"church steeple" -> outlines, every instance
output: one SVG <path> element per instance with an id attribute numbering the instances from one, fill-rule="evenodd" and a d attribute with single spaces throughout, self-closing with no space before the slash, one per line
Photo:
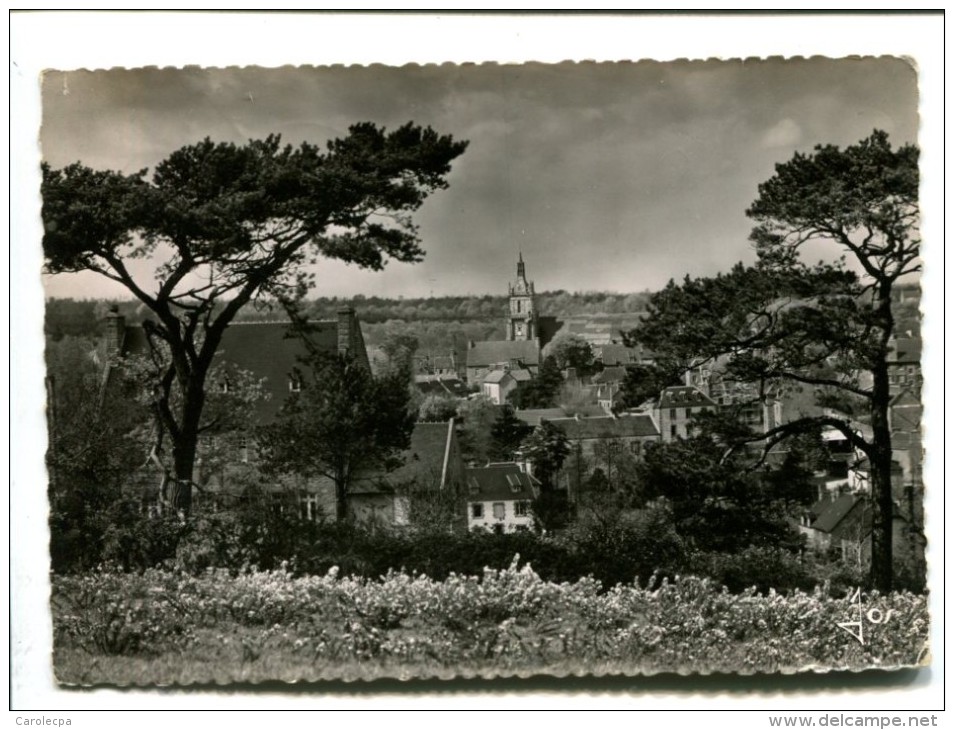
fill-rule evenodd
<path id="1" fill-rule="evenodd" d="M 534 284 L 526 280 L 525 266 L 521 251 L 518 256 L 516 281 L 509 286 L 509 307 L 510 311 L 507 332 L 507 340 L 533 340 L 537 338 L 537 322 L 534 298 Z"/>

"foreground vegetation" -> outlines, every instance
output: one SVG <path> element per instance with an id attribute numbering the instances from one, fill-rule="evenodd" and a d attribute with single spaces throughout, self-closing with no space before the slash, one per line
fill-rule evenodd
<path id="1" fill-rule="evenodd" d="M 296 577 L 284 569 L 235 575 L 211 569 L 198 576 L 161 569 L 129 574 L 103 569 L 78 576 L 55 576 L 53 586 L 56 673 L 60 681 L 72 683 L 169 683 L 189 681 L 447 676 L 479 672 L 505 675 L 527 672 L 651 673 L 661 671 L 702 672 L 768 672 L 814 668 L 851 669 L 913 665 L 925 660 L 928 625 L 925 597 L 904 593 L 864 595 L 860 610 L 852 597 L 832 598 L 823 591 L 757 594 L 754 589 L 734 594 L 705 578 L 652 578 L 646 587 L 620 584 L 607 591 L 593 578 L 561 583 L 543 581 L 528 565 L 520 568 L 516 557 L 506 570 L 485 569 L 482 576 L 449 575 L 444 581 L 394 571 L 379 579 L 340 577 L 336 567 L 323 576 Z M 837 624 L 857 619 L 860 611 L 880 621 L 866 623 L 863 645 Z"/>

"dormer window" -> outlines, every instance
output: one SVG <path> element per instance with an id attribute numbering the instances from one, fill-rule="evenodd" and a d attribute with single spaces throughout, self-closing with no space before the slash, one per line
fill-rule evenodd
<path id="1" fill-rule="evenodd" d="M 508 474 L 506 477 L 508 483 L 513 493 L 520 493 L 522 490 L 522 486 L 519 477 L 515 475 Z"/>
<path id="2" fill-rule="evenodd" d="M 289 384 L 289 391 L 296 393 L 301 392 L 301 378 L 294 376 L 290 376 L 288 386 Z"/>

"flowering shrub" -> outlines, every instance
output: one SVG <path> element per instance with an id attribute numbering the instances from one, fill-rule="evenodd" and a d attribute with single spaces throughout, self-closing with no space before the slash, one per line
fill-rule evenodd
<path id="1" fill-rule="evenodd" d="M 821 665 L 832 669 L 915 664 L 921 660 L 927 642 L 928 622 L 925 597 L 904 593 L 833 598 L 824 591 L 758 594 L 754 588 L 735 594 L 709 580 L 695 577 L 651 578 L 647 587 L 621 584 L 607 591 L 592 577 L 567 584 L 544 581 L 528 566 L 519 567 L 516 558 L 507 570 L 486 569 L 481 577 L 452 575 L 441 581 L 394 571 L 377 580 L 340 576 L 334 568 L 324 575 L 296 577 L 285 568 L 231 577 L 226 571 L 210 569 L 197 576 L 155 569 L 135 576 L 106 569 L 84 575 L 54 577 L 53 605 L 57 647 L 111 654 L 143 654 L 167 652 L 235 651 L 234 661 L 247 665 L 265 656 L 284 656 L 322 668 L 340 662 L 372 662 L 379 668 L 423 665 L 460 668 L 538 668 L 568 660 L 578 667 L 613 666 L 631 670 L 768 671 Z M 864 624 L 863 644 L 837 624 L 857 620 Z"/>

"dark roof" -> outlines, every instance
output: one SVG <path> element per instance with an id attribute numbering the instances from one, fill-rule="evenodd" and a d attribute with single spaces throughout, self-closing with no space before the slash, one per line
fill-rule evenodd
<path id="1" fill-rule="evenodd" d="M 539 425 L 542 419 L 551 420 L 565 417 L 565 412 L 560 408 L 544 408 L 542 409 L 519 409 L 515 411 L 516 417 L 521 420 L 530 425 L 535 426 Z"/>
<path id="2" fill-rule="evenodd" d="M 420 380 L 415 379 L 415 385 L 422 394 L 429 395 L 433 394 L 442 395 L 447 395 L 461 398 L 466 396 L 469 392 L 466 385 L 457 378 L 447 376 L 439 378 L 435 376 Z"/>
<path id="3" fill-rule="evenodd" d="M 660 409 L 682 407 L 715 407 L 716 403 L 699 389 L 692 386 L 673 386 L 665 388 L 661 393 L 659 405 Z"/>
<path id="4" fill-rule="evenodd" d="M 819 509 L 818 516 L 812 524 L 813 528 L 823 532 L 833 532 L 863 498 L 850 494 L 845 494 L 833 500 L 829 500 L 827 505 L 816 503 Z M 816 506 L 813 505 L 812 510 L 814 514 Z"/>
<path id="5" fill-rule="evenodd" d="M 482 382 L 487 383 L 501 383 L 507 378 L 514 379 L 508 371 L 504 370 L 492 370 L 485 375 Z"/>
<path id="6" fill-rule="evenodd" d="M 633 348 L 620 344 L 606 344 L 602 345 L 593 345 L 595 359 L 599 360 L 607 367 L 611 366 L 631 364 L 654 359 L 654 353 L 647 349 L 641 346 Z"/>
<path id="7" fill-rule="evenodd" d="M 616 366 L 605 367 L 601 372 L 595 374 L 590 380 L 594 383 L 615 383 L 622 382 L 625 378 L 627 371 L 626 367 Z"/>
<path id="8" fill-rule="evenodd" d="M 468 468 L 464 469 L 466 494 L 469 501 L 513 500 L 528 500 L 533 499 L 536 480 L 525 473 L 514 463 L 501 463 L 480 467 Z"/>
<path id="9" fill-rule="evenodd" d="M 453 418 L 447 422 L 421 423 L 416 424 L 412 433 L 409 447 L 402 455 L 404 464 L 393 471 L 385 474 L 370 475 L 366 478 L 357 478 L 351 488 L 355 493 L 393 492 L 393 487 L 415 482 L 422 487 L 438 487 L 445 476 L 445 459 L 451 459 L 454 435 Z"/>
<path id="10" fill-rule="evenodd" d="M 224 363 L 251 372 L 255 378 L 264 378 L 264 389 L 266 397 L 255 404 L 255 415 L 260 421 L 266 422 L 274 418 L 290 393 L 289 385 L 291 372 L 308 353 L 301 340 L 291 334 L 290 324 L 286 322 L 249 322 L 231 324 L 224 332 L 215 360 L 216 364 Z M 331 353 L 337 352 L 337 321 L 319 321 L 311 323 L 313 328 L 309 336 L 319 350 Z M 147 343 L 144 331 L 141 326 L 126 326 L 123 346 L 124 355 L 146 353 Z M 215 387 L 215 383 L 208 383 L 209 387 Z"/>
<path id="11" fill-rule="evenodd" d="M 897 337 L 892 346 L 893 351 L 888 357 L 889 362 L 904 363 L 919 363 L 921 359 L 922 341 L 920 337 Z"/>
<path id="12" fill-rule="evenodd" d="M 467 367 L 482 367 L 516 360 L 528 365 L 539 365 L 540 354 L 537 342 L 529 340 L 521 341 L 484 341 L 476 342 L 467 350 Z"/>
<path id="13" fill-rule="evenodd" d="M 651 416 L 643 414 L 632 415 L 580 418 L 544 419 L 562 429 L 569 440 L 627 437 L 646 437 L 659 436 L 659 431 Z"/>

